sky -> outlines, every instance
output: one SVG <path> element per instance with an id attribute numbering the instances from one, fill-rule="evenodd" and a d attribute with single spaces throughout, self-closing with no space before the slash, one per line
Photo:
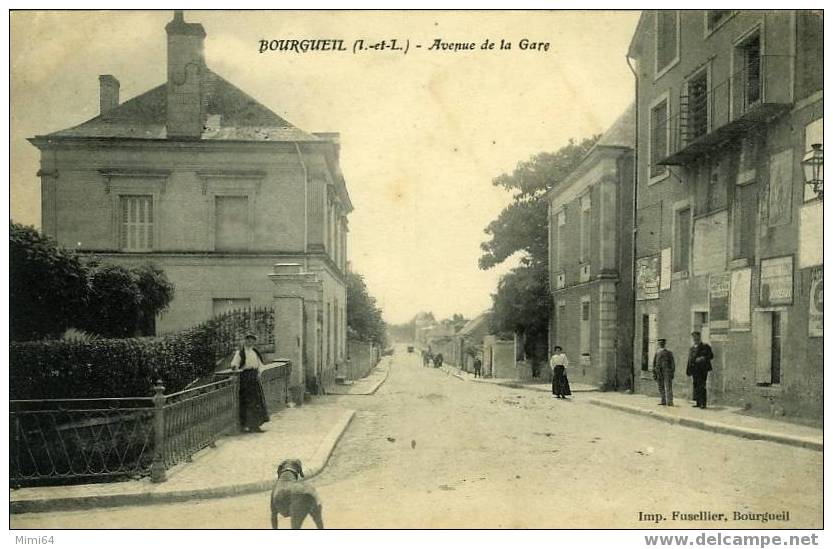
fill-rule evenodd
<path id="1" fill-rule="evenodd" d="M 206 62 L 213 70 L 298 127 L 310 132 L 341 132 L 341 165 L 355 210 L 349 217 L 348 257 L 354 270 L 362 274 L 388 322 L 406 322 L 420 311 L 432 311 L 438 319 L 461 313 L 470 319 L 488 308 L 500 277 L 516 264 L 512 261 L 484 272 L 477 265 L 485 228 L 512 199 L 509 193 L 493 186 L 492 180 L 538 152 L 557 150 L 569 141 L 603 132 L 633 100 L 633 77 L 624 58 L 640 13 L 635 11 L 499 12 L 325 12 L 250 12 L 186 10 L 186 21 L 202 23 L 206 31 Z M 13 12 L 11 19 L 11 217 L 16 222 L 40 226 L 40 191 L 37 150 L 25 139 L 82 123 L 98 114 L 98 74 L 113 74 L 121 82 L 121 102 L 165 82 L 166 47 L 164 26 L 172 17 L 168 11 L 76 12 Z M 408 52 L 366 50 L 362 52 L 258 52 L 260 39 L 342 39 L 350 50 L 355 40 L 409 42 Z M 475 43 L 474 51 L 428 50 L 436 38 L 449 43 Z M 550 44 L 547 50 L 520 50 L 521 39 Z M 495 49 L 479 49 L 486 39 L 496 42 Z M 513 45 L 508 51 L 498 49 L 501 38 Z"/>

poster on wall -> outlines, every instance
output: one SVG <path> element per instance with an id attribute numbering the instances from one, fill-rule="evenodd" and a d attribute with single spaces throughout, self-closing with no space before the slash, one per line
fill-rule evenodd
<path id="1" fill-rule="evenodd" d="M 694 225 L 693 264 L 693 270 L 695 277 L 712 273 L 719 273 L 725 271 L 727 242 L 728 213 L 724 210 L 715 214 L 697 219 Z"/>
<path id="2" fill-rule="evenodd" d="M 791 219 L 793 153 L 791 148 L 770 156 L 770 171 L 768 205 L 769 215 L 768 223 L 771 227 L 790 223 Z"/>
<path id="3" fill-rule="evenodd" d="M 787 256 L 761 260 L 760 272 L 760 291 L 759 302 L 761 306 L 765 307 L 781 305 L 791 305 L 793 301 L 793 256 Z"/>
<path id="4" fill-rule="evenodd" d="M 809 337 L 823 337 L 823 267 L 815 267 L 811 273 L 811 280 L 809 300 Z"/>
<path id="5" fill-rule="evenodd" d="M 731 277 L 730 273 L 723 273 L 719 274 L 712 274 L 709 278 L 709 317 L 710 335 L 712 339 L 717 339 L 726 336 L 729 328 L 729 300 Z"/>
<path id="6" fill-rule="evenodd" d="M 735 331 L 747 331 L 751 329 L 751 269 L 748 268 L 744 269 L 736 270 L 731 273 L 730 298 L 730 307 L 729 316 L 730 324 L 729 329 Z"/>
<path id="7" fill-rule="evenodd" d="M 672 250 L 670 247 L 661 250 L 660 281 L 660 290 L 669 290 L 671 287 L 671 281 L 672 275 L 671 271 L 672 267 Z"/>
<path id="8" fill-rule="evenodd" d="M 637 259 L 636 292 L 636 300 L 650 300 L 659 298 L 660 268 L 660 256 L 650 256 Z"/>

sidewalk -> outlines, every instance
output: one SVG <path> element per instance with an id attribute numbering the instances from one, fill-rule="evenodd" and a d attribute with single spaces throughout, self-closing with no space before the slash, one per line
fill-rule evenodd
<path id="1" fill-rule="evenodd" d="M 519 389 L 532 390 L 542 392 L 551 393 L 552 389 L 550 382 L 524 380 L 518 380 L 503 378 L 485 378 L 481 377 L 475 378 L 473 373 L 466 372 L 456 367 L 447 365 L 443 365 L 440 369 L 448 374 L 452 375 L 464 381 L 470 381 L 480 383 L 485 383 Z M 571 382 L 570 386 L 572 393 L 599 392 L 598 388 L 591 385 Z"/>
<path id="2" fill-rule="evenodd" d="M 626 394 L 614 392 L 599 392 L 588 399 L 591 404 L 629 413 L 637 414 L 684 426 L 756 440 L 762 440 L 822 451 L 823 447 L 823 430 L 778 420 L 747 415 L 739 408 L 718 405 L 704 410 L 692 407 L 691 402 L 686 399 L 676 399 L 673 407 L 658 406 L 658 397 L 636 394 Z"/>
<path id="3" fill-rule="evenodd" d="M 208 448 L 195 455 L 192 462 L 179 464 L 167 472 L 168 481 L 154 484 L 147 477 L 142 480 L 69 486 L 25 488 L 10 491 L 10 512 L 15 513 L 77 510 L 85 508 L 164 503 L 187 500 L 230 496 L 269 490 L 275 482 L 277 465 L 284 459 L 297 458 L 302 461 L 306 478 L 314 476 L 323 469 L 338 441 L 347 428 L 354 414 L 353 410 L 346 409 L 325 397 L 294 408 L 287 408 L 273 415 L 270 421 L 262 426 L 265 433 L 238 434 L 221 438 L 215 448 Z"/>
<path id="4" fill-rule="evenodd" d="M 336 384 L 329 392 L 329 394 L 342 395 L 371 395 L 375 393 L 382 384 L 386 381 L 389 374 L 392 361 L 390 357 L 384 357 L 364 378 L 357 380 L 349 381 L 343 384 Z"/>

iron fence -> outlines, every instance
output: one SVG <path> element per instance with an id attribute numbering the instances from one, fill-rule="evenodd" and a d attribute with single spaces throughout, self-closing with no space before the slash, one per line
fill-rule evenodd
<path id="1" fill-rule="evenodd" d="M 287 362 L 276 362 L 263 367 L 261 375 L 261 381 L 269 413 L 273 413 L 286 405 L 289 399 L 289 388 L 291 369 L 291 365 Z"/>
<path id="2" fill-rule="evenodd" d="M 238 411 L 238 384 L 236 379 L 231 377 L 213 383 L 164 396 L 161 413 L 162 420 L 157 419 L 162 427 L 162 437 L 156 441 L 161 447 L 161 452 L 157 453 L 154 471 L 155 480 L 159 480 L 160 464 L 166 469 L 184 460 L 190 460 L 195 453 L 209 446 L 213 447 L 220 436 L 236 430 Z"/>
<path id="3" fill-rule="evenodd" d="M 88 479 L 141 476 L 149 473 L 153 457 L 153 424 L 154 410 L 152 398 L 108 398 L 102 399 L 28 400 L 10 400 L 10 480 L 12 485 L 41 482 L 46 479 L 58 481 L 83 477 Z"/>
<path id="4" fill-rule="evenodd" d="M 207 447 L 213 447 L 221 436 L 237 431 L 239 411 L 239 377 L 231 375 L 205 385 L 164 396 L 163 385 L 156 385 L 154 397 L 130 398 L 43 400 L 10 400 L 10 482 L 13 486 L 149 476 L 156 482 L 165 481 L 165 471 L 177 463 L 190 460 L 195 453 Z M 288 398 L 290 363 L 277 363 L 264 369 L 263 377 L 264 389 L 271 412 L 283 406 Z"/>

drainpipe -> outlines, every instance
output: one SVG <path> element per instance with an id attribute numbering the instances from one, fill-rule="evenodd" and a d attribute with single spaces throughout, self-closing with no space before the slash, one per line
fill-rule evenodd
<path id="1" fill-rule="evenodd" d="M 302 155 L 300 148 L 299 143 L 295 142 L 295 147 L 304 176 L 304 234 L 303 238 L 304 266 L 304 272 L 308 272 L 308 192 L 308 182 L 309 184 L 308 170 Z"/>
<path id="2" fill-rule="evenodd" d="M 632 207 L 632 233 L 631 282 L 632 332 L 631 336 L 632 342 L 631 346 L 630 393 L 635 392 L 635 371 L 636 365 L 633 359 L 637 343 L 636 336 L 636 268 L 637 234 L 638 186 L 639 164 L 638 160 L 639 154 L 639 84 L 638 75 L 631 63 L 630 58 L 626 55 L 626 62 L 634 77 L 634 116 L 635 120 L 634 137 L 633 180 L 632 186 L 633 190 Z"/>

